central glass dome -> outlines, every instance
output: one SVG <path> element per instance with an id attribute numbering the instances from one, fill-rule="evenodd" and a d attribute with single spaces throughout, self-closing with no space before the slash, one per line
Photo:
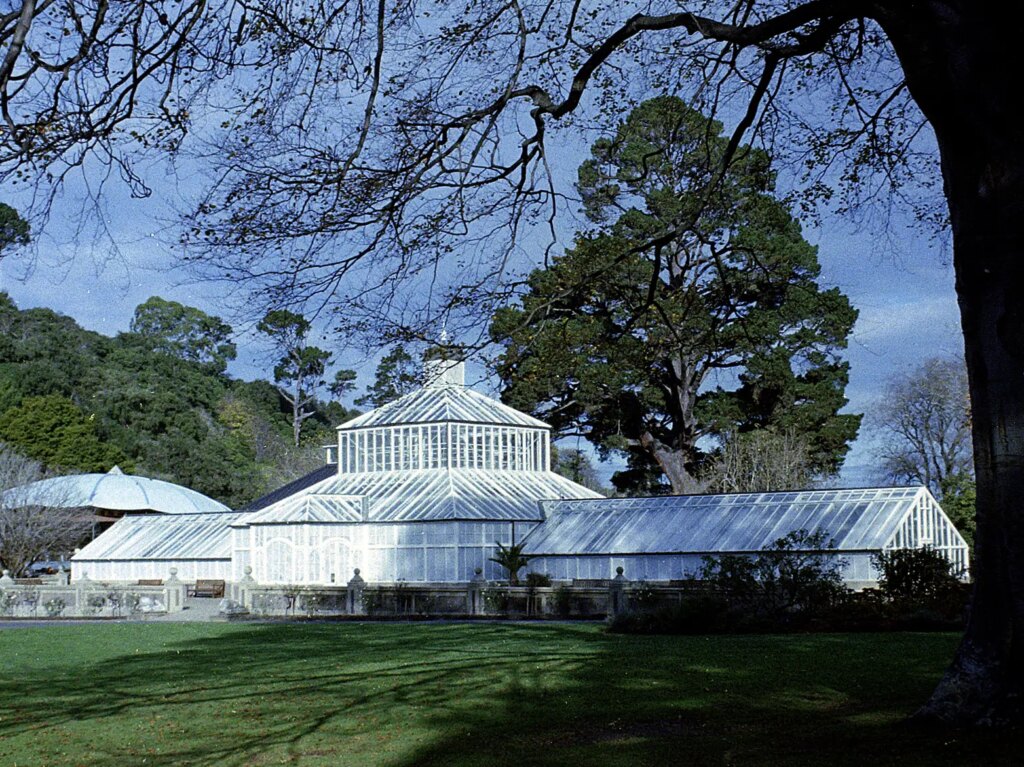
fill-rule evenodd
<path id="1" fill-rule="evenodd" d="M 464 363 L 438 360 L 425 368 L 426 386 L 345 424 L 338 428 L 338 474 L 439 469 L 479 469 L 503 471 L 541 472 L 548 470 L 550 463 L 549 427 L 541 421 L 464 387 Z"/>

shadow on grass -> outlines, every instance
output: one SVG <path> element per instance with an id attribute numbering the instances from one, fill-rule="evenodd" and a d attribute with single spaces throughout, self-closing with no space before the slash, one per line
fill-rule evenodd
<path id="1" fill-rule="evenodd" d="M 43 652 L 18 675 L 6 674 L 0 686 L 0 763 L 115 765 L 249 765 L 288 763 L 309 765 L 698 764 L 899 764 L 1017 764 L 1013 734 L 940 733 L 910 727 L 903 722 L 934 684 L 955 642 L 951 636 L 914 634 L 762 637 L 630 637 L 605 635 L 590 625 L 307 625 L 168 627 L 162 626 L 90 627 L 60 640 L 40 632 L 17 632 Z M 17 673 L 18 663 L 5 662 L 5 671 Z"/>

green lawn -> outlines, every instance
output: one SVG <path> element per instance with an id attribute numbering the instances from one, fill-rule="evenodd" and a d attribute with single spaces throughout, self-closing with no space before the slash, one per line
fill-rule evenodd
<path id="1" fill-rule="evenodd" d="M 636 637 L 607 635 L 593 625 L 409 624 L 117 624 L 0 630 L 0 763 L 3 767 L 61 765 L 486 765 L 756 765 L 1021 764 L 1022 756 L 1012 734 L 940 732 L 905 723 L 905 718 L 927 695 L 956 644 L 952 634 L 920 634 L 710 637 Z"/>

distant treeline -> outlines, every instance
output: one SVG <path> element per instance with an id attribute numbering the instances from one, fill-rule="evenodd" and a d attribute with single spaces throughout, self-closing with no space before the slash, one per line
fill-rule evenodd
<path id="1" fill-rule="evenodd" d="M 82 328 L 73 320 L 48 309 L 20 310 L 6 293 L 0 292 L 0 440 L 57 471 L 106 471 L 118 464 L 126 471 L 183 484 L 236 508 L 323 463 L 321 446 L 334 440 L 333 427 L 355 414 L 337 402 L 315 399 L 307 406 L 314 414 L 303 422 L 301 447 L 294 447 L 290 406 L 270 381 L 241 381 L 225 373 L 227 362 L 236 356 L 229 325 L 198 310 L 154 297 L 138 307 L 130 331 L 111 338 Z"/>

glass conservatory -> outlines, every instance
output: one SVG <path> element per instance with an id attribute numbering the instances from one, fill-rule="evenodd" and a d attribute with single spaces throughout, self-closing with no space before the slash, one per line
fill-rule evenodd
<path id="1" fill-rule="evenodd" d="M 558 579 L 614 577 L 616 568 L 622 566 L 631 579 L 662 580 L 682 579 L 699 573 L 706 555 L 756 553 L 792 531 L 824 532 L 833 542 L 831 549 L 844 562 L 843 577 L 850 586 L 871 585 L 878 579 L 870 558 L 881 551 L 929 546 L 942 553 L 965 578 L 968 570 L 968 545 L 928 490 L 923 487 L 905 487 L 685 496 L 545 502 L 546 523 L 525 539 L 525 551 L 534 557 L 530 567 Z"/>
<path id="2" fill-rule="evenodd" d="M 519 541 L 542 520 L 540 500 L 600 497 L 593 492 L 550 471 L 550 428 L 542 422 L 464 387 L 464 364 L 438 361 L 426 370 L 426 386 L 342 425 L 338 430 L 337 471 L 334 475 L 252 513 L 234 523 L 231 538 L 233 576 L 239 579 L 248 567 L 258 583 L 338 584 L 347 582 L 356 567 L 369 582 L 436 582 L 469 581 L 479 567 L 488 578 L 502 578 L 501 568 L 490 560 L 498 541 L 505 545 Z"/>
<path id="3" fill-rule="evenodd" d="M 470 581 L 479 568 L 490 581 L 508 575 L 491 560 L 498 544 L 522 543 L 532 559 L 528 568 L 560 580 L 613 578 L 619 566 L 630 580 L 670 581 L 699 572 L 704 555 L 753 553 L 795 530 L 823 531 L 833 539 L 849 585 L 873 584 L 872 554 L 891 549 L 933 546 L 966 574 L 968 546 L 928 491 L 921 487 L 607 499 L 550 471 L 550 429 L 546 424 L 465 387 L 462 363 L 434 362 L 424 387 L 339 426 L 334 462 L 238 511 L 124 517 L 72 559 L 72 577 L 127 581 L 165 577 L 174 566 L 183 580 L 214 578 L 238 582 L 249 572 L 258 584 L 344 585 L 358 568 L 369 583 L 434 583 Z"/>

